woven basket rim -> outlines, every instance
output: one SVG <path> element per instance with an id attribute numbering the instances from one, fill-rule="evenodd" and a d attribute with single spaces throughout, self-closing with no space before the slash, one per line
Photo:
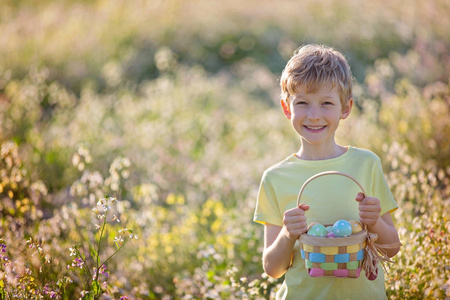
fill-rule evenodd
<path id="1" fill-rule="evenodd" d="M 363 230 L 348 237 L 338 237 L 334 238 L 324 237 L 317 237 L 309 235 L 305 233 L 300 236 L 299 240 L 301 244 L 305 244 L 313 246 L 326 247 L 347 246 L 361 243 L 366 241 L 367 235 L 367 230 Z"/>

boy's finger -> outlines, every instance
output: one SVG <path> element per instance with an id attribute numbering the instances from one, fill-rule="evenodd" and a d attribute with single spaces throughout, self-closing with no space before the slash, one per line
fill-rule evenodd
<path id="1" fill-rule="evenodd" d="M 306 204 L 302 203 L 299 205 L 299 208 L 305 211 L 309 210 L 310 206 Z"/>
<path id="2" fill-rule="evenodd" d="M 359 192 L 356 197 L 356 201 L 360 202 L 361 201 L 365 198 L 365 195 L 361 192 Z"/>

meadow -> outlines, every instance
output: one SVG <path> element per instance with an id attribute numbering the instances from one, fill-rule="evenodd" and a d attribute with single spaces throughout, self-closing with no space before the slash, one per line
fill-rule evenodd
<path id="1" fill-rule="evenodd" d="M 272 299 L 281 281 L 270 278 L 262 270 L 263 226 L 251 222 L 261 175 L 266 168 L 298 150 L 300 144 L 280 108 L 278 80 L 283 67 L 296 48 L 308 42 L 334 46 L 348 57 L 353 72 L 355 105 L 350 117 L 341 123 L 338 143 L 370 149 L 381 157 L 386 177 L 400 208 L 392 214 L 403 245 L 386 274 L 388 299 L 450 299 L 450 82 L 450 2 L 443 0 L 415 1 L 290 0 L 274 1 L 194 1 L 2 0 L 0 20 L 0 299 Z"/>

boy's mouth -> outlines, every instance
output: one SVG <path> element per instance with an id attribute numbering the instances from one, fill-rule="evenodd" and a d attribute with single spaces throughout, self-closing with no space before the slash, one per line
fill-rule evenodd
<path id="1" fill-rule="evenodd" d="M 317 131 L 322 129 L 326 127 L 327 126 L 312 126 L 304 125 L 305 128 L 309 130 L 312 130 Z"/>

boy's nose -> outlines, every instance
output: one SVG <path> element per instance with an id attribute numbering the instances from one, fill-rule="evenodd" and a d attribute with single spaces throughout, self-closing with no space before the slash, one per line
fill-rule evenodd
<path id="1" fill-rule="evenodd" d="M 308 113 L 308 119 L 312 120 L 316 120 L 320 119 L 320 114 L 319 109 L 313 108 L 311 108 Z"/>

